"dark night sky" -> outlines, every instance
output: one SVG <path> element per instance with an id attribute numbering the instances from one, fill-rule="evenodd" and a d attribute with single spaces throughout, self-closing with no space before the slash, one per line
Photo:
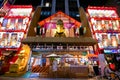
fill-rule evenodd
<path id="1" fill-rule="evenodd" d="M 88 6 L 113 6 L 118 7 L 119 10 L 120 6 L 120 0 L 79 0 L 80 2 L 80 6 L 81 6 L 86 9 Z M 15 4 L 25 5 L 26 4 L 33 4 L 31 5 L 35 6 L 39 5 L 41 0 L 15 0 Z M 120 13 L 120 10 L 119 11 Z"/>
<path id="2" fill-rule="evenodd" d="M 80 0 L 80 5 L 86 8 L 88 6 L 104 6 L 107 2 L 109 0 Z"/>
<path id="3" fill-rule="evenodd" d="M 88 5 L 95 6 L 102 6 L 106 4 L 108 0 L 78 0 L 80 1 L 80 5 L 86 8 Z M 39 3 L 41 1 L 39 0 L 16 0 L 16 3 L 19 4 L 33 4 L 34 5 Z M 113 1 L 115 0 L 111 0 Z"/>

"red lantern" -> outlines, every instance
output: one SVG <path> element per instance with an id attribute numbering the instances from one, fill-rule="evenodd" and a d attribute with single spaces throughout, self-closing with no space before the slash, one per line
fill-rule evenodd
<path id="1" fill-rule="evenodd" d="M 109 66 L 111 70 L 115 71 L 115 64 L 111 63 L 110 62 Z"/>

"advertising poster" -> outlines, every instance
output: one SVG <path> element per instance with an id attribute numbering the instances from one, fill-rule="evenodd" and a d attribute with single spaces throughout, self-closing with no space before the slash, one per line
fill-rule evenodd
<path id="1" fill-rule="evenodd" d="M 17 39 L 17 33 L 12 33 L 11 35 L 11 39 L 10 43 L 11 41 L 11 46 L 14 46 L 14 48 L 17 42 L 18 37 Z"/>

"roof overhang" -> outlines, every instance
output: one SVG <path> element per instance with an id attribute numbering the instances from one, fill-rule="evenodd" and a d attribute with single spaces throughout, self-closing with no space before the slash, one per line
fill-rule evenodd
<path id="1" fill-rule="evenodd" d="M 40 43 L 45 44 L 43 43 L 48 44 L 63 44 L 61 43 L 66 44 L 73 44 L 81 46 L 92 46 L 98 43 L 97 40 L 96 40 L 91 37 L 85 37 L 82 36 L 78 37 L 27 37 L 26 39 L 22 40 L 22 43 L 27 44 L 36 43 Z"/>

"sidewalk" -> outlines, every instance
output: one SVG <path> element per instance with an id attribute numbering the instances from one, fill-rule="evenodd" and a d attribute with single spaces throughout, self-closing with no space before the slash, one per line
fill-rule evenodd
<path id="1" fill-rule="evenodd" d="M 0 77 L 0 80 L 108 80 L 106 79 L 101 79 L 99 76 L 97 77 L 87 79 L 83 79 L 77 78 L 79 79 L 71 78 L 72 79 L 64 78 L 22 78 L 14 77 L 16 78 L 8 77 Z"/>

